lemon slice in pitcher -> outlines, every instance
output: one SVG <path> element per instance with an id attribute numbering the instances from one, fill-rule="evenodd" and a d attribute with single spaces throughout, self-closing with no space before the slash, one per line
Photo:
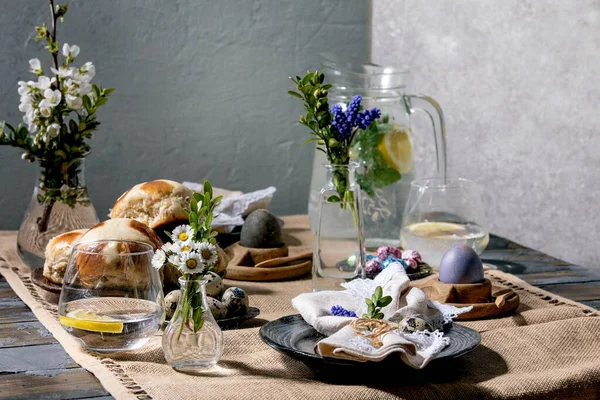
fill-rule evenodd
<path id="1" fill-rule="evenodd" d="M 106 316 L 99 316 L 93 312 L 80 309 L 77 309 L 70 312 L 65 316 L 60 316 L 59 320 L 62 326 L 75 328 L 87 331 L 105 333 L 121 333 L 124 327 L 123 322 Z"/>
<path id="2" fill-rule="evenodd" d="M 392 129 L 383 135 L 378 147 L 384 158 L 390 167 L 396 169 L 402 174 L 410 172 L 414 163 L 410 130 L 403 129 L 396 125 Z"/>

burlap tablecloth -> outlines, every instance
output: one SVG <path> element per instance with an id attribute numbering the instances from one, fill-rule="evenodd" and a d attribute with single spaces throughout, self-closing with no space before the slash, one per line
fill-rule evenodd
<path id="1" fill-rule="evenodd" d="M 579 399 L 600 398 L 600 313 L 591 308 L 533 287 L 511 275 L 496 271 L 486 272 L 487 277 L 497 285 L 502 284 L 515 289 L 522 300 L 516 314 L 503 318 L 462 323 L 481 332 L 482 344 L 469 354 L 453 360 L 433 362 L 422 371 L 412 370 L 403 364 L 378 376 L 326 379 L 315 374 L 303 364 L 272 349 L 262 342 L 258 335 L 259 326 L 266 322 L 295 312 L 291 305 L 290 299 L 302 292 L 310 291 L 310 279 L 286 282 L 262 283 L 226 281 L 226 285 L 242 287 L 249 293 L 252 305 L 261 309 L 261 315 L 241 329 L 224 331 L 225 349 L 218 369 L 209 375 L 193 376 L 176 372 L 165 364 L 159 334 L 137 352 L 124 353 L 107 358 L 83 351 L 59 325 L 56 314 L 56 307 L 44 301 L 30 281 L 28 268 L 21 263 L 16 252 L 16 233 L 3 231 L 0 235 L 0 271 L 12 288 L 60 343 L 74 360 L 93 373 L 113 396 L 119 399 L 342 399 L 383 399 L 392 398 L 421 399 L 444 398 L 478 399 L 487 398 L 574 398 Z M 308 244 L 311 239 L 306 216 L 285 218 L 286 241 L 293 245 Z"/>

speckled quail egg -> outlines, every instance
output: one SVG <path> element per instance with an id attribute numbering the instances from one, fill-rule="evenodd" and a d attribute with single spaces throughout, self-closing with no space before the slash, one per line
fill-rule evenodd
<path id="1" fill-rule="evenodd" d="M 181 294 L 180 290 L 173 290 L 166 295 L 164 299 L 165 306 L 166 318 L 168 319 L 172 318 L 175 311 L 180 298 Z"/>
<path id="2" fill-rule="evenodd" d="M 431 326 L 423 319 L 418 317 L 410 316 L 412 317 L 407 317 L 400 321 L 398 329 L 402 332 L 407 333 L 411 333 L 419 331 L 432 331 Z"/>
<path id="3" fill-rule="evenodd" d="M 226 318 L 228 310 L 226 306 L 220 301 L 212 297 L 207 297 L 208 304 L 211 312 L 214 318 L 218 320 Z"/>
<path id="4" fill-rule="evenodd" d="M 247 295 L 243 289 L 236 287 L 230 287 L 224 292 L 222 297 L 222 301 L 227 308 L 228 312 L 228 316 L 233 316 L 242 315 L 246 313 L 248 309 L 249 303 L 249 299 Z"/>
<path id="5" fill-rule="evenodd" d="M 209 272 L 205 275 L 206 285 L 206 294 L 211 297 L 216 298 L 220 297 L 224 289 L 224 285 L 222 280 L 220 276 L 213 272 Z"/>

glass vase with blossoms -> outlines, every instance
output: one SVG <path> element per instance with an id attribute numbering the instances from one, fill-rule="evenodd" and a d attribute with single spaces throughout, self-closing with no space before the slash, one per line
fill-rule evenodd
<path id="1" fill-rule="evenodd" d="M 96 112 L 108 99 L 108 95 L 115 89 L 104 89 L 91 83 L 97 72 L 93 63 L 87 62 L 79 66 L 73 65 L 81 50 L 78 46 L 65 43 L 61 47 L 56 38 L 57 20 L 63 21 L 68 8 L 66 4 L 54 6 L 53 0 L 50 0 L 52 19 L 51 30 L 45 25 L 36 28 L 37 34 L 36 40 L 45 40 L 53 63 L 47 68 L 37 57 L 29 61 L 30 71 L 38 79 L 18 82 L 18 91 L 20 98 L 19 110 L 23 113 L 22 122 L 17 127 L 0 121 L 0 145 L 7 145 L 20 148 L 23 152 L 22 158 L 30 162 L 39 162 L 38 176 L 31 200 L 20 227 L 18 237 L 18 251 L 24 262 L 34 268 L 43 266 L 44 252 L 47 242 L 55 236 L 71 230 L 90 227 L 98 223 L 96 212 L 89 198 L 84 178 L 84 160 L 91 150 L 89 141 L 99 124 L 96 118 Z"/>
<path id="2" fill-rule="evenodd" d="M 287 92 L 291 95 L 303 100 L 306 113 L 300 117 L 300 123 L 309 128 L 312 137 L 303 143 L 316 142 L 318 151 L 324 152 L 329 162 L 323 165 L 328 179 L 318 194 L 318 208 L 313 255 L 313 271 L 312 275 L 313 291 L 342 289 L 340 283 L 359 276 L 365 278 L 365 255 L 360 193 L 360 189 L 355 181 L 355 175 L 358 164 L 350 160 L 350 149 L 355 135 L 359 132 L 367 130 L 372 123 L 380 117 L 380 109 L 363 109 L 360 96 L 355 96 L 350 103 L 330 106 L 328 100 L 328 92 L 333 86 L 324 83 L 325 77 L 322 72 L 309 72 L 303 77 L 292 78 L 297 90 Z"/>
<path id="3" fill-rule="evenodd" d="M 162 344 L 167 363 L 177 370 L 195 372 L 211 368 L 219 361 L 223 348 L 222 332 L 212 314 L 207 300 L 204 276 L 216 266 L 219 260 L 216 242 L 217 232 L 212 231 L 211 226 L 215 208 L 223 197 L 212 198 L 213 192 L 210 183 L 205 181 L 203 194 L 195 193 L 186 212 L 189 218 L 189 225 L 182 225 L 174 229 L 171 234 L 172 243 L 167 243 L 157 250 L 153 258 L 153 266 L 158 269 L 169 266 L 178 269 L 182 275 L 179 279 L 181 295 L 173 316 L 163 335 Z"/>

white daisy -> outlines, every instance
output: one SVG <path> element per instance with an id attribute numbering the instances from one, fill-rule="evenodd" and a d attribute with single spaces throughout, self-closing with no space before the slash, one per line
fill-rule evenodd
<path id="1" fill-rule="evenodd" d="M 196 245 L 190 238 L 190 240 L 183 242 L 178 243 L 179 248 L 181 253 L 186 253 L 192 251 L 193 251 L 196 249 Z"/>
<path id="2" fill-rule="evenodd" d="M 168 262 L 173 265 L 179 268 L 181 260 L 180 257 L 180 255 L 176 253 L 177 254 L 173 254 L 168 257 Z"/>
<path id="3" fill-rule="evenodd" d="M 203 272 L 205 267 L 201 260 L 201 258 L 199 254 L 193 251 L 191 251 L 182 254 L 180 258 L 180 263 L 179 268 L 182 273 L 187 274 L 195 274 Z"/>
<path id="4" fill-rule="evenodd" d="M 172 234 L 172 238 L 174 242 L 174 243 L 185 242 L 186 242 L 192 239 L 193 237 L 194 232 L 190 225 L 180 225 L 173 230 Z"/>
<path id="5" fill-rule="evenodd" d="M 162 249 L 158 249 L 155 253 L 152 259 L 152 264 L 154 268 L 158 269 L 162 268 L 167 258 L 165 253 Z"/>
<path id="6" fill-rule="evenodd" d="M 218 260 L 218 255 L 216 246 L 207 242 L 203 242 L 198 245 L 196 250 L 199 254 L 203 263 L 210 266 L 214 265 Z"/>
<path id="7" fill-rule="evenodd" d="M 165 252 L 166 253 L 168 253 L 172 251 L 172 248 L 173 244 L 169 242 L 166 243 L 165 242 L 161 248 L 161 250 Z"/>

